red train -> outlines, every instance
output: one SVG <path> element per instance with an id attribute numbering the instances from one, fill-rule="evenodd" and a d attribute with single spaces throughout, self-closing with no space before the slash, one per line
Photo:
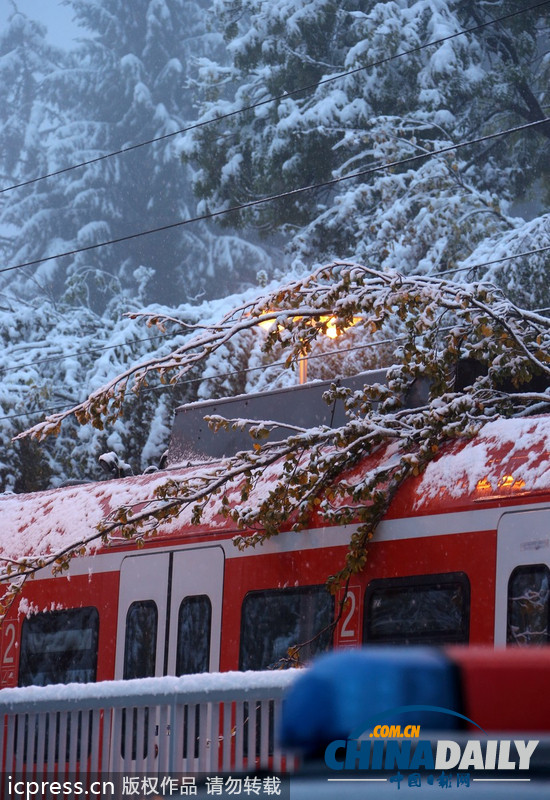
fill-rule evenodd
<path id="1" fill-rule="evenodd" d="M 550 550 L 550 415 L 489 423 L 476 439 L 452 443 L 421 476 L 406 482 L 373 538 L 365 571 L 352 579 L 345 608 L 334 628 L 330 627 L 340 604 L 324 589 L 325 578 L 341 566 L 352 527 L 327 527 L 313 519 L 311 529 L 298 533 L 285 531 L 259 548 L 241 551 L 233 545 L 233 524 L 209 508 L 201 525 L 193 526 L 186 514 L 167 524 L 140 548 L 122 539 L 72 560 L 70 571 L 54 578 L 49 567 L 28 582 L 11 607 L 1 629 L 1 687 L 77 682 L 238 669 L 262 669 L 279 661 L 293 644 L 312 641 L 302 652 L 304 659 L 321 650 L 370 643 L 449 643 L 537 645 L 549 642 Z M 0 554 L 3 559 L 16 559 L 28 553 L 50 553 L 92 532 L 101 518 L 118 505 L 142 502 L 169 473 L 161 473 L 69 487 L 28 495 L 8 495 L 0 498 Z M 360 469 L 369 469 L 368 458 Z"/>

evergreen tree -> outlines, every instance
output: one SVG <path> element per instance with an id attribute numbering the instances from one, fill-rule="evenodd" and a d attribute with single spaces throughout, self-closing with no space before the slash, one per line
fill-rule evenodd
<path id="1" fill-rule="evenodd" d="M 42 450 L 10 442 L 11 437 L 30 424 L 33 414 L 72 403 L 151 348 L 160 353 L 167 344 L 162 339 L 147 343 L 147 333 L 123 319 L 123 314 L 162 298 L 177 306 L 186 296 L 224 294 L 230 287 L 255 280 L 257 269 L 270 267 L 265 251 L 228 232 L 221 236 L 204 225 L 96 250 L 1 274 L 0 335 L 3 345 L 0 361 L 3 379 L 0 391 L 1 487 L 5 490 L 30 491 L 66 480 L 101 476 L 98 455 L 112 449 L 137 472 L 158 461 L 167 444 L 171 414 L 176 403 L 195 398 L 198 385 L 190 384 L 176 392 L 154 391 L 127 405 L 127 418 L 108 434 L 99 431 L 83 434 L 74 427 L 65 429 L 60 437 Z M 4 188 L 179 129 L 194 115 L 189 82 L 193 64 L 205 54 L 221 51 L 221 36 L 208 33 L 202 4 L 185 0 L 124 2 L 75 0 L 72 6 L 82 27 L 90 34 L 75 51 L 65 55 L 46 44 L 44 28 L 15 11 L 0 41 L 2 151 L 0 157 Z M 194 215 L 189 171 L 174 153 L 170 136 L 161 142 L 26 185 L 0 195 L 0 233 L 4 235 L 3 267 L 70 250 Z M 194 323 L 208 315 L 208 307 L 183 307 L 179 310 Z"/>
<path id="2" fill-rule="evenodd" d="M 203 0 L 71 0 L 71 5 L 89 36 L 67 60 L 45 44 L 41 27 L 14 13 L 0 49 L 3 139 L 2 170 L 13 183 L 178 130 L 196 117 L 190 90 L 202 89 L 202 121 L 286 94 L 283 98 L 197 129 L 174 144 L 175 137 L 1 195 L 0 234 L 6 235 L 7 265 L 79 247 L 308 184 L 343 179 L 335 184 L 255 207 L 226 220 L 288 239 L 287 268 L 297 270 L 330 258 L 360 260 L 382 270 L 432 274 L 457 269 L 456 277 L 487 276 L 528 307 L 549 306 L 546 252 L 480 269 L 476 265 L 550 245 L 550 216 L 542 214 L 542 195 L 548 183 L 548 125 L 436 156 L 433 152 L 485 134 L 541 119 L 547 104 L 547 10 L 542 8 L 420 50 L 420 46 L 525 7 L 514 0 L 395 0 L 385 3 L 374 0 L 216 0 L 212 9 L 225 31 L 232 62 L 228 64 L 220 35 L 208 31 Z M 140 342 L 148 336 L 120 318 L 159 299 L 179 308 L 176 315 L 190 324 L 206 323 L 239 298 L 196 306 L 196 298 L 227 294 L 255 280 L 257 271 L 271 268 L 264 250 L 225 229 L 224 235 L 203 223 L 3 274 L 0 331 L 3 342 L 2 430 L 5 442 L 28 422 L 15 414 L 71 403 L 141 358 L 152 345 L 155 357 L 169 351 L 170 341 Z M 296 375 L 265 373 L 260 339 L 256 336 L 210 353 L 201 383 L 184 384 L 175 395 L 156 388 L 126 407 L 127 415 L 112 431 L 81 432 L 70 426 L 39 456 L 35 448 L 2 452 L 3 487 L 20 490 L 98 474 L 97 456 L 112 449 L 137 472 L 158 459 L 166 444 L 171 410 L 176 402 L 294 382 Z M 392 345 L 384 350 L 356 350 L 345 357 L 347 372 L 392 361 Z M 333 377 L 329 347 L 317 341 L 315 348 L 327 356 L 310 362 L 311 376 Z M 352 179 L 347 176 L 388 162 L 417 159 Z M 531 201 L 530 220 L 519 217 L 517 199 Z M 351 345 L 362 345 L 362 328 L 347 333 Z M 190 181 L 203 198 L 196 209 Z M 152 314 L 170 315 L 167 306 L 155 306 Z M 271 352 L 271 360 L 280 360 L 282 347 Z M 180 152 L 194 167 L 179 164 Z"/>
<path id="3" fill-rule="evenodd" d="M 6 191 L 10 186 L 42 173 L 48 168 L 43 143 L 59 123 L 58 111 L 48 101 L 45 87 L 49 75 L 64 66 L 64 53 L 46 42 L 46 31 L 43 25 L 28 18 L 14 7 L 6 26 L 0 33 L 0 182 L 0 241 L 4 267 L 9 257 L 17 258 L 18 252 L 14 251 L 13 240 L 23 241 L 36 237 L 44 243 L 43 236 L 47 228 L 53 225 L 53 215 L 37 201 L 29 204 L 29 195 L 33 193 L 27 186 L 17 193 L 19 199 L 14 203 L 15 192 Z M 29 225 L 29 211 L 32 206 L 40 219 Z M 11 275 L 1 275 L 0 286 L 6 286 L 10 281 Z M 23 248 L 21 254 L 24 260 L 27 251 Z M 14 205 L 18 205 L 20 213 L 14 211 Z M 51 237 L 55 233 L 52 226 Z"/>
<path id="4" fill-rule="evenodd" d="M 204 7 L 192 0 L 137 0 L 130 5 L 120 0 L 70 0 L 78 22 L 89 34 L 69 56 L 68 68 L 50 75 L 44 91 L 60 110 L 61 121 L 53 135 L 43 138 L 48 172 L 91 160 L 93 164 L 61 174 L 20 193 L 4 216 L 14 227 L 26 220 L 13 244 L 11 262 L 23 262 L 60 252 L 65 252 L 169 224 L 194 215 L 190 170 L 182 166 L 174 152 L 171 134 L 185 126 L 195 116 L 188 84 L 193 63 L 206 52 L 221 54 L 221 38 L 207 32 Z M 183 301 L 200 293 L 221 294 L 238 281 L 254 280 L 258 268 L 270 266 L 264 251 L 229 234 L 220 242 L 212 229 L 195 226 L 144 237 L 32 267 L 33 280 L 47 277 L 54 296 L 70 306 L 82 303 L 102 312 L 111 298 L 127 289 L 135 297 L 140 278 L 134 272 L 144 266 L 151 270 L 148 292 L 151 301 Z M 158 143 L 99 161 L 93 160 L 137 143 L 168 136 Z M 32 296 L 33 285 L 28 281 L 24 288 Z"/>
<path id="5" fill-rule="evenodd" d="M 483 243 L 518 231 L 515 241 L 530 249 L 539 245 L 532 234 L 547 223 L 534 227 L 515 215 L 511 202 L 548 182 L 548 122 L 520 133 L 438 155 L 433 153 L 473 138 L 544 119 L 547 88 L 549 11 L 543 7 L 531 13 L 519 3 L 412 0 L 349 0 L 336 4 L 328 0 L 276 0 L 272 2 L 217 0 L 233 60 L 233 80 L 240 86 L 231 101 L 205 101 L 203 118 L 229 113 L 245 106 L 262 104 L 222 123 L 189 132 L 181 148 L 185 156 L 198 166 L 195 187 L 210 208 L 335 180 L 339 182 L 251 208 L 241 218 L 269 230 L 285 230 L 290 238 L 289 251 L 297 268 L 336 258 L 357 259 L 383 269 L 436 273 L 457 267 Z M 529 303 L 547 306 L 547 259 L 529 264 L 539 271 Z M 466 35 L 455 34 L 516 10 L 523 13 Z M 388 169 L 377 168 L 390 162 L 402 162 Z M 511 284 L 504 270 L 503 286 Z"/>
<path id="6" fill-rule="evenodd" d="M 182 346 L 198 326 L 210 324 L 225 311 L 228 300 L 208 301 L 200 305 L 183 304 L 175 308 L 149 304 L 146 317 L 149 321 L 174 315 L 183 323 L 173 330 L 170 325 L 148 328 L 142 324 L 144 294 L 136 298 L 122 297 L 117 306 L 111 306 L 112 316 L 100 316 L 84 306 L 61 310 L 48 299 L 5 301 L 0 308 L 0 491 L 28 492 L 59 485 L 68 480 L 86 481 L 112 477 L 100 466 L 100 456 L 112 452 L 136 474 L 159 465 L 169 440 L 174 409 L 179 405 L 216 394 L 237 394 L 246 391 L 246 368 L 261 346 L 261 340 L 254 336 L 235 344 L 230 341 L 224 351 L 213 353 L 202 369 L 197 368 L 174 386 L 154 380 L 138 397 L 130 390 L 123 402 L 123 415 L 112 428 L 80 428 L 74 421 L 41 446 L 25 440 L 12 441 L 15 436 L 43 417 L 73 405 L 137 361 L 164 357 L 176 347 Z M 131 322 L 123 313 L 129 311 L 136 317 Z M 228 302 L 239 302 L 241 298 L 234 296 Z"/>
<path id="7" fill-rule="evenodd" d="M 39 133 L 45 127 L 50 130 L 54 122 L 52 112 L 41 99 L 41 84 L 47 74 L 60 67 L 63 62 L 63 53 L 47 43 L 45 28 L 39 23 L 31 20 L 14 8 L 7 25 L 0 33 L 0 153 L 1 177 L 4 185 L 11 181 L 26 177 L 31 171 L 43 168 L 45 164 L 40 161 Z"/>

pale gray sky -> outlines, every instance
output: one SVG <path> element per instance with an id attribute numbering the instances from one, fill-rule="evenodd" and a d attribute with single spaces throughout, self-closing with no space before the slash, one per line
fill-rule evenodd
<path id="1" fill-rule="evenodd" d="M 62 0 L 14 0 L 18 10 L 30 18 L 43 22 L 48 27 L 48 37 L 51 42 L 59 46 L 69 48 L 73 46 L 75 37 L 83 32 L 72 21 L 72 10 L 63 4 Z M 0 0 L 0 28 L 4 27 L 13 10 L 12 0 Z"/>

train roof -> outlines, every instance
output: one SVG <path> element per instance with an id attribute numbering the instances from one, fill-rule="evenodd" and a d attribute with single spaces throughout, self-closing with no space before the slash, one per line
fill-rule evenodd
<path id="1" fill-rule="evenodd" d="M 476 437 L 470 440 L 458 440 L 446 446 L 420 477 L 409 480 L 401 489 L 388 512 L 388 518 L 426 515 L 471 507 L 472 503 L 489 502 L 504 504 L 517 501 L 525 502 L 534 495 L 550 495 L 550 415 L 518 419 L 503 419 L 488 423 Z M 123 505 L 141 508 L 144 502 L 153 498 L 154 489 L 169 478 L 197 477 L 205 468 L 216 463 L 212 461 L 134 477 L 71 486 L 30 494 L 0 495 L 0 559 L 17 559 L 27 555 L 46 555 L 68 546 L 72 542 L 91 535 L 99 522 L 115 509 Z M 159 535 L 165 537 L 220 533 L 231 534 L 233 524 L 217 513 L 219 499 L 214 499 L 206 508 L 200 528 L 191 527 L 191 509 L 186 510 L 178 519 L 164 523 Z M 263 496 L 277 476 L 278 464 L 267 470 L 256 487 L 256 500 Z M 395 446 L 389 445 L 381 458 L 389 463 L 395 456 Z M 371 468 L 374 464 L 372 457 L 367 459 L 354 473 Z M 238 487 L 228 488 L 227 497 L 237 499 Z M 89 547 L 90 551 L 98 548 L 97 544 Z"/>

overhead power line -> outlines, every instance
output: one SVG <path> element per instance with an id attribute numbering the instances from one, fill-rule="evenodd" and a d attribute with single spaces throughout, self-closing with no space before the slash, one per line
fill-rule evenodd
<path id="1" fill-rule="evenodd" d="M 67 359 L 111 350 L 126 346 L 166 339 L 179 335 L 167 333 L 156 336 L 133 340 L 128 342 L 109 345 L 104 345 L 65 354 L 55 355 L 25 363 L 6 367 L 0 366 L 0 376 L 8 372 L 29 368 L 48 363 L 55 363 Z M 502 257 L 485 262 L 481 262 L 465 267 L 457 267 L 433 273 L 433 278 L 438 278 L 443 275 L 453 274 L 458 272 L 471 271 L 525 257 L 550 251 L 550 245 Z M 549 309 L 536 309 L 539 313 Z M 31 345 L 25 349 L 33 349 Z"/>
<path id="2" fill-rule="evenodd" d="M 180 386 L 196 384 L 209 380 L 220 380 L 238 375 L 247 374 L 261 370 L 265 371 L 277 367 L 288 368 L 285 360 L 262 365 L 229 371 L 212 376 L 186 379 L 172 383 L 144 387 L 140 390 L 141 394 L 146 393 L 170 390 Z M 383 339 L 343 348 L 334 349 L 324 352 L 307 354 L 308 361 L 318 358 L 325 358 L 332 355 L 339 355 L 361 350 L 375 348 L 389 344 L 397 344 L 407 340 L 407 336 L 398 336 L 390 339 Z M 0 417 L 0 422 L 25 417 L 42 416 L 60 411 L 68 411 L 79 402 L 75 402 L 72 406 L 62 404 L 45 409 L 41 409 L 29 412 L 24 412 Z M 550 312 L 550 308 L 538 308 L 534 310 L 538 313 Z"/>
<path id="3" fill-rule="evenodd" d="M 211 220 L 230 214 L 260 206 L 268 203 L 287 199 L 303 193 L 333 186 L 349 180 L 370 175 L 380 171 L 406 165 L 471 146 L 530 129 L 550 122 L 550 116 L 538 120 L 441 148 L 370 167 L 325 181 L 311 184 L 254 200 L 227 208 L 188 218 L 101 242 L 28 261 L 0 269 L 1 273 L 34 266 L 60 258 L 71 256 L 142 237 L 171 230 L 194 223 Z"/>
<path id="4" fill-rule="evenodd" d="M 458 267 L 434 273 L 434 277 L 438 277 L 442 275 L 453 274 L 459 272 L 468 272 L 509 261 L 515 259 L 543 253 L 550 250 L 550 245 L 507 256 L 500 257 L 492 260 L 471 265 L 470 266 Z"/>
<path id="5" fill-rule="evenodd" d="M 8 372 L 49 363 L 57 362 L 63 360 L 89 354 L 103 352 L 121 347 L 154 341 L 165 338 L 169 338 L 172 334 L 161 334 L 157 336 L 139 339 L 135 339 L 129 342 L 93 347 L 86 350 L 76 351 L 70 353 L 46 357 L 42 359 L 34 360 L 30 363 L 18 364 L 8 367 L 4 367 L 0 366 L 0 376 Z M 32 349 L 31 347 L 25 349 Z"/>
<path id="6" fill-rule="evenodd" d="M 471 34 L 521 15 L 530 13 L 549 4 L 550 0 L 543 0 L 531 6 L 515 11 L 462 30 L 438 39 L 378 60 L 363 66 L 333 75 L 314 83 L 309 84 L 257 102 L 209 119 L 194 123 L 172 132 L 163 134 L 143 141 L 126 146 L 105 154 L 88 159 L 0 189 L 0 194 L 31 185 L 38 182 L 133 151 L 138 149 L 212 124 L 217 123 L 256 109 L 271 103 L 275 103 L 302 93 L 307 93 L 325 85 L 376 67 L 382 66 L 403 57 L 413 55 L 428 48 L 440 45 L 461 36 Z"/>
<path id="7" fill-rule="evenodd" d="M 219 380 L 236 375 L 271 369 L 277 367 L 286 367 L 286 361 L 278 361 L 270 364 L 262 365 L 221 373 L 213 376 L 187 379 L 170 384 L 163 384 L 156 386 L 145 387 L 139 391 L 144 393 L 169 390 L 181 386 L 200 383 L 206 380 Z M 397 343 L 406 337 L 396 337 L 391 339 L 374 341 L 351 347 L 331 350 L 327 352 L 308 355 L 308 360 L 319 358 L 325 358 L 329 355 L 336 355 L 354 351 L 376 347 L 381 345 Z M 63 404 L 44 409 L 28 412 L 23 412 L 11 415 L 0 417 L 0 421 L 3 421 L 32 416 L 41 416 L 63 410 L 68 410 L 73 407 Z"/>

